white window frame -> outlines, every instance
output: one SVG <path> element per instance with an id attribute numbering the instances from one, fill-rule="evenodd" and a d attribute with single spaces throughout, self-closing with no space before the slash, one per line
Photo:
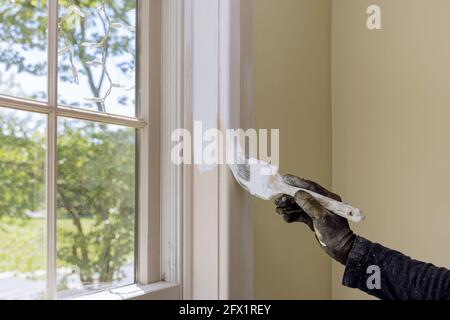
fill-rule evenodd
<path id="1" fill-rule="evenodd" d="M 49 29 L 49 74 L 54 75 L 49 82 L 49 102 L 42 103 L 0 96 L 0 106 L 48 115 L 48 133 L 56 132 L 57 116 L 115 124 L 139 129 L 140 154 L 138 232 L 138 254 L 136 284 L 77 298 L 85 299 L 252 299 L 252 226 L 248 196 L 235 184 L 226 167 L 221 167 L 206 175 L 198 172 L 194 166 L 175 167 L 170 161 L 171 133 L 176 128 L 192 129 L 194 120 L 202 120 L 202 113 L 209 114 L 213 107 L 215 118 L 203 119 L 217 124 L 217 128 L 246 128 L 250 126 L 252 95 L 251 79 L 252 75 L 251 28 L 252 0 L 139 0 L 139 36 L 139 94 L 140 116 L 136 119 L 64 107 L 57 108 L 57 33 Z M 56 244 L 56 198 L 56 158 L 50 157 L 47 161 L 47 182 L 50 192 L 47 196 L 48 215 L 47 224 L 49 231 L 48 261 L 49 269 L 56 273 Z M 57 0 L 49 0 L 49 25 L 57 26 Z M 198 102 L 204 89 L 210 87 L 212 81 L 217 85 L 216 96 Z M 56 154 L 56 134 L 49 134 L 47 153 Z M 54 299 L 56 284 L 49 281 L 48 299 Z M 205 68 L 210 68 L 213 72 L 209 74 Z"/>
<path id="2" fill-rule="evenodd" d="M 181 170 L 172 166 L 162 165 L 169 161 L 167 148 L 161 148 L 161 139 L 167 140 L 172 129 L 178 126 L 181 120 L 177 115 L 181 113 L 181 55 L 182 31 L 182 0 L 138 0 L 138 32 L 137 36 L 139 63 L 138 101 L 139 112 L 136 118 L 127 117 L 67 107 L 58 106 L 58 0 L 48 0 L 48 102 L 44 103 L 0 95 L 0 107 L 32 112 L 47 115 L 46 199 L 47 213 L 46 223 L 47 291 L 47 300 L 57 299 L 56 264 L 57 243 L 56 239 L 57 149 L 57 117 L 63 117 L 123 126 L 138 129 L 139 158 L 138 187 L 137 239 L 136 284 L 76 298 L 77 299 L 152 299 L 165 298 L 176 299 L 180 297 L 181 251 L 180 233 L 181 227 L 180 208 Z M 180 84 L 174 90 L 173 82 Z M 161 56 L 161 50 L 165 52 L 166 56 Z M 160 195 L 171 194 L 169 198 Z M 161 38 L 161 31 L 166 35 Z M 168 180 L 160 177 L 171 177 Z"/>
<path id="3" fill-rule="evenodd" d="M 183 127 L 193 133 L 194 121 L 202 121 L 205 129 L 250 128 L 252 101 L 252 13 L 253 0 L 184 0 L 185 11 L 184 28 L 184 123 Z M 252 226 L 249 196 L 235 182 L 226 166 L 218 166 L 208 170 L 202 170 L 194 165 L 184 165 L 183 173 L 183 299 L 252 299 Z"/>

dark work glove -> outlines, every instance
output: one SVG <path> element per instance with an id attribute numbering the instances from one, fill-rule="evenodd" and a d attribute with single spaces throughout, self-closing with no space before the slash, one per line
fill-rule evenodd
<path id="1" fill-rule="evenodd" d="M 309 193 L 302 191 L 298 191 L 295 198 L 285 195 L 283 195 L 275 201 L 276 209 L 279 214 L 283 216 L 284 220 L 289 223 L 298 222 L 305 223 L 314 232 L 321 246 L 328 255 L 345 266 L 351 249 L 356 236 L 351 230 L 347 220 L 327 210 L 313 197 Z M 343 200 L 337 195 L 330 192 L 316 183 L 290 175 L 286 175 L 283 180 L 289 185 L 318 193 L 341 202 Z"/>

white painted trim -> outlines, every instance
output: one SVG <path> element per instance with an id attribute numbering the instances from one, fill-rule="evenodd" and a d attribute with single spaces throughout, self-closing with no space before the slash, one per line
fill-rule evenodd
<path id="1" fill-rule="evenodd" d="M 182 187 L 183 191 L 182 208 L 182 271 L 182 295 L 183 299 L 189 300 L 193 299 L 193 191 L 193 173 L 191 165 L 184 164 L 182 174 Z M 183 68 L 183 128 L 193 133 L 192 102 L 192 24 L 192 0 L 184 0 L 184 20 L 183 24 L 184 28 L 183 55 L 183 59 L 184 63 Z"/>
<path id="2" fill-rule="evenodd" d="M 100 292 L 94 294 L 82 296 L 72 300 L 87 300 L 85 301 L 94 300 L 172 300 L 176 300 L 180 299 L 180 287 L 176 284 L 164 282 L 160 282 L 148 285 L 131 285 L 123 287 Z"/>
<path id="3" fill-rule="evenodd" d="M 220 166 L 219 192 L 220 196 L 219 213 L 221 225 L 220 242 L 220 286 L 219 299 L 250 299 L 251 285 L 251 271 L 248 267 L 251 263 L 252 256 L 251 237 L 251 225 L 248 221 L 250 214 L 246 206 L 248 195 L 237 186 L 227 166 Z M 220 20 L 220 56 L 219 60 L 220 66 L 220 120 L 221 130 L 237 128 L 244 128 L 241 116 L 241 92 L 241 45 L 240 0 L 235 0 L 221 1 Z"/>
<path id="4" fill-rule="evenodd" d="M 75 108 L 64 106 L 58 106 L 58 108 L 52 107 L 57 102 L 50 102 L 46 103 L 6 96 L 0 96 L 0 104 L 2 107 L 37 113 L 50 115 L 54 111 L 58 117 L 64 117 L 72 119 L 84 120 L 89 121 L 124 126 L 132 128 L 141 129 L 147 127 L 147 122 L 139 118 L 134 118 L 116 115 L 94 111 Z M 57 84 L 52 85 L 57 87 Z"/>
<path id="5" fill-rule="evenodd" d="M 151 277 L 149 268 L 150 254 L 148 244 L 150 240 L 149 231 L 149 217 L 148 213 L 150 209 L 149 196 L 150 184 L 149 171 L 150 166 L 147 162 L 149 158 L 150 150 L 149 137 L 150 139 L 150 129 L 148 126 L 139 131 L 138 135 L 139 143 L 139 169 L 138 184 L 139 194 L 137 226 L 136 230 L 138 233 L 137 243 L 138 249 L 136 282 L 144 285 L 151 282 Z M 148 30 L 148 26 L 150 13 L 150 2 L 139 2 L 138 28 L 137 29 L 139 39 L 138 43 L 139 61 L 138 74 L 139 84 L 137 85 L 138 93 L 139 116 L 147 121 L 150 117 L 150 95 L 149 90 L 150 84 L 150 46 L 146 44 L 149 40 L 149 33 L 142 30 Z M 140 24 L 146 24 L 145 29 Z"/>
<path id="6" fill-rule="evenodd" d="M 172 143 L 171 138 L 172 132 L 182 126 L 183 80 L 182 82 L 183 66 L 182 52 L 183 46 L 183 0 L 163 0 L 161 13 L 162 21 L 162 72 L 161 133 L 161 264 L 162 280 L 174 283 L 179 283 L 181 278 L 180 266 L 181 256 L 181 218 L 182 196 L 182 168 L 172 163 L 171 158 Z"/>
<path id="7" fill-rule="evenodd" d="M 217 166 L 194 165 L 190 167 L 192 184 L 190 192 L 192 197 L 192 209 L 189 223 L 192 229 L 190 233 L 191 237 L 190 241 L 191 295 L 191 299 L 218 299 L 219 293 L 219 247 L 218 186 L 219 170 Z M 191 107 L 189 111 L 192 121 L 201 121 L 204 130 L 217 128 L 219 99 L 219 71 L 218 67 L 219 47 L 219 0 L 191 0 L 191 42 L 190 46 L 192 55 L 190 79 L 191 85 Z M 192 123 L 188 126 L 193 127 Z"/>
<path id="8" fill-rule="evenodd" d="M 57 171 L 57 117 L 56 113 L 57 103 L 57 93 L 58 41 L 58 0 L 50 0 L 48 3 L 48 30 L 48 102 L 50 111 L 47 117 L 47 135 L 46 158 L 46 206 L 47 210 L 46 221 L 46 264 L 47 268 L 46 283 L 46 297 L 49 301 L 55 299 L 57 295 L 57 241 L 56 237 L 57 203 L 56 195 L 57 191 L 57 183 L 56 179 Z"/>
<path id="9" fill-rule="evenodd" d="M 252 295 L 252 226 L 249 195 L 238 186 L 227 166 L 219 166 L 219 217 L 220 221 L 219 244 L 219 299 L 250 299 Z M 242 10 L 244 4 L 249 5 L 249 1 L 232 0 L 220 1 L 220 32 L 219 83 L 219 125 L 221 130 L 242 128 L 247 129 L 250 123 L 250 114 L 247 110 L 252 106 L 243 99 L 241 87 L 243 83 L 242 74 L 243 67 L 247 68 L 250 61 L 241 60 L 244 55 L 241 38 L 248 41 L 247 45 L 251 46 L 251 30 L 247 29 L 251 15 L 251 6 Z"/>
<path id="10" fill-rule="evenodd" d="M 47 90 L 48 94 L 48 106 L 53 109 L 57 108 L 58 96 L 58 45 L 59 41 L 58 36 L 58 25 L 59 9 L 57 0 L 47 0 L 48 10 L 48 46 L 47 50 L 48 64 Z"/>
<path id="11" fill-rule="evenodd" d="M 231 178 L 228 168 L 224 167 L 207 168 L 198 166 L 185 166 L 184 175 L 184 266 L 183 299 L 251 299 L 252 271 L 251 222 L 247 197 Z M 185 106 L 185 128 L 192 132 L 193 121 L 203 121 L 204 129 L 215 128 L 235 128 L 248 126 L 249 113 L 246 109 L 250 106 L 247 102 L 241 105 L 241 71 L 240 4 L 239 0 L 185 0 Z"/>
<path id="12" fill-rule="evenodd" d="M 140 97 L 142 106 L 150 106 L 142 109 L 140 116 L 149 125 L 141 131 L 141 170 L 139 240 L 140 255 L 138 282 L 143 285 L 162 282 L 161 292 L 157 292 L 159 287 L 151 285 L 152 291 L 136 298 L 141 299 L 156 299 L 163 298 L 178 299 L 181 295 L 181 225 L 181 198 L 182 172 L 180 167 L 173 165 L 170 158 L 171 144 L 170 140 L 172 131 L 180 127 L 182 118 L 182 50 L 183 31 L 182 21 L 183 0 L 151 0 L 142 2 L 142 30 L 149 30 L 140 33 L 141 43 L 150 44 L 141 50 L 141 76 Z"/>
<path id="13" fill-rule="evenodd" d="M 73 119 L 90 121 L 122 126 L 138 129 L 144 129 L 147 125 L 147 121 L 137 118 L 133 118 L 115 115 L 93 111 L 87 110 L 83 110 L 69 107 L 59 106 L 57 111 L 57 115 L 59 116 Z"/>
<path id="14" fill-rule="evenodd" d="M 161 53 L 159 44 L 161 43 L 161 0 L 139 0 L 139 40 L 140 46 L 139 53 L 139 110 L 140 116 L 148 125 L 139 131 L 139 143 L 140 147 L 139 162 L 140 171 L 139 176 L 139 194 L 138 231 L 138 254 L 137 283 L 145 285 L 161 281 L 160 264 L 160 158 L 160 120 L 161 98 Z"/>

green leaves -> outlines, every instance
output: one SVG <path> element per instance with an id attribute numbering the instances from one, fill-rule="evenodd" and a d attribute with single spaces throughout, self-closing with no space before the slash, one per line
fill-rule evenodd
<path id="1" fill-rule="evenodd" d="M 132 264 L 134 256 L 135 204 L 135 130 L 72 120 L 60 120 L 58 142 L 58 190 L 57 194 L 58 220 L 57 224 L 58 240 L 58 268 L 77 266 L 81 272 L 82 280 L 89 283 L 95 274 L 99 275 L 101 281 L 106 283 L 121 280 L 123 266 Z M 28 117 L 25 113 L 16 111 L 4 112 L 0 110 L 0 272 L 29 272 L 45 269 L 44 244 L 45 224 L 43 218 L 31 218 L 30 212 L 42 212 L 45 216 L 45 117 Z"/>
<path id="2" fill-rule="evenodd" d="M 24 217 L 27 211 L 38 211 L 44 209 L 42 206 L 44 194 L 45 171 L 45 136 L 43 133 L 45 117 L 33 118 L 29 116 L 20 118 L 14 115 L 13 111 L 8 112 L 0 112 L 0 217 L 5 216 Z"/>
<path id="3" fill-rule="evenodd" d="M 89 282 L 94 274 L 99 274 L 102 282 L 110 282 L 119 278 L 121 268 L 133 260 L 134 246 L 135 190 L 135 134 L 134 130 L 99 124 L 87 123 L 69 120 L 61 120 L 58 149 L 59 160 L 58 171 L 58 221 L 64 222 L 71 221 L 74 227 L 71 232 L 60 231 L 59 249 L 61 253 L 59 257 L 61 264 L 69 266 L 77 261 L 76 265 L 80 268 L 83 280 Z M 83 223 L 90 221 L 89 228 Z"/>

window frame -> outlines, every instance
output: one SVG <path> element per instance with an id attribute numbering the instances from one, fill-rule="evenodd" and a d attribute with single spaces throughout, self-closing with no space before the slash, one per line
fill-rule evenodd
<path id="1" fill-rule="evenodd" d="M 223 130 L 229 128 L 251 128 L 253 59 L 252 44 L 253 33 L 252 28 L 253 0 L 184 0 L 185 11 L 184 26 L 184 127 L 193 133 L 194 121 L 203 121 L 205 127 Z M 252 227 L 250 196 L 236 183 L 227 166 L 219 166 L 209 171 L 200 170 L 194 165 L 185 165 L 183 171 L 183 299 L 204 299 L 215 300 L 252 299 Z"/>
<path id="2" fill-rule="evenodd" d="M 48 14 L 48 98 L 47 103 L 0 95 L 0 107 L 47 115 L 46 182 L 46 258 L 47 274 L 46 299 L 51 300 L 57 299 L 56 273 L 57 269 L 57 203 L 57 122 L 60 117 L 122 126 L 137 129 L 137 183 L 138 187 L 137 194 L 136 236 L 135 283 L 129 286 L 113 289 L 73 299 L 129 299 L 144 298 L 155 299 L 161 295 L 175 299 L 180 297 L 180 266 L 181 229 L 180 206 L 181 170 L 169 165 L 162 165 L 170 160 L 167 148 L 161 149 L 161 137 L 166 142 L 172 129 L 176 128 L 181 120 L 177 116 L 181 108 L 181 86 L 176 86 L 175 90 L 170 90 L 172 81 L 181 81 L 181 61 L 178 52 L 181 48 L 182 31 L 181 24 L 182 0 L 137 0 L 138 25 L 136 34 L 137 38 L 137 116 L 133 118 L 74 108 L 58 105 L 58 0 L 47 0 Z M 170 198 L 161 198 L 162 190 L 172 190 Z M 163 49 L 167 54 L 174 50 L 176 54 L 169 54 L 167 59 L 161 53 Z M 168 36 L 167 40 L 162 41 L 161 32 Z M 168 175 L 170 180 L 160 179 Z M 172 65 L 177 66 L 174 73 Z"/>

